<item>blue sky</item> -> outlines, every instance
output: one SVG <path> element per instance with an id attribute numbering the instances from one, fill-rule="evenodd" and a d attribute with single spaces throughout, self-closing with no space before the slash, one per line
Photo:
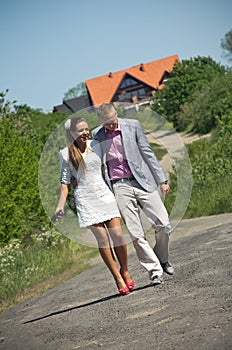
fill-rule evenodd
<path id="1" fill-rule="evenodd" d="M 54 106 L 62 103 L 64 93 L 80 82 L 142 63 L 147 63 L 158 59 L 177 54 L 181 60 L 188 59 L 198 56 L 211 56 L 216 62 L 226 65 L 230 63 L 222 57 L 221 41 L 227 32 L 232 29 L 232 0 L 197 0 L 193 1 L 183 0 L 168 0 L 164 1 L 150 0 L 120 0 L 116 1 L 104 0 L 42 0 L 38 1 L 28 0 L 0 0 L 0 23 L 1 43 L 0 66 L 0 91 L 10 90 L 6 97 L 10 100 L 16 99 L 19 104 L 26 104 L 34 108 L 39 108 L 46 112 L 50 111 Z"/>

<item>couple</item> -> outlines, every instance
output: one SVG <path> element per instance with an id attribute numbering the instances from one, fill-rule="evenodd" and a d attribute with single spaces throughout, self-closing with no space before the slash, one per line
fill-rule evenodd
<path id="1" fill-rule="evenodd" d="M 60 211 L 64 212 L 64 207 L 67 197 L 72 175 L 77 179 L 77 185 L 74 192 L 79 223 L 80 227 L 89 227 L 96 238 L 101 256 L 114 277 L 120 294 L 125 295 L 134 289 L 134 283 L 128 271 L 127 256 L 127 249 L 120 224 L 120 213 L 131 236 L 140 263 L 148 272 L 150 281 L 155 285 L 162 283 L 163 270 L 169 274 L 173 274 L 174 270 L 168 259 L 168 249 L 170 226 L 168 215 L 158 191 L 158 186 L 166 196 L 170 190 L 166 177 L 149 144 L 140 124 L 137 120 L 122 119 L 118 118 L 114 105 L 105 103 L 98 108 L 98 118 L 102 125 L 93 131 L 93 141 L 89 141 L 89 132 L 88 125 L 83 118 L 74 118 L 66 122 L 67 140 L 67 147 L 61 151 L 62 161 L 61 191 L 56 213 Z M 156 244 L 153 250 L 146 240 L 139 214 L 141 207 L 155 229 Z M 113 241 L 114 251 L 120 265 L 119 271 L 110 245 L 108 233 Z M 101 162 L 103 162 L 105 182 L 102 177 Z"/>

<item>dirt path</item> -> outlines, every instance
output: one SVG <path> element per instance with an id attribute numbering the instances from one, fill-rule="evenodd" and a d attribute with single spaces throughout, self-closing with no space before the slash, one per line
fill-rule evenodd
<path id="1" fill-rule="evenodd" d="M 0 315 L 1 326 L 0 341 L 0 349 L 9 350 L 71 350 L 75 349 L 138 350 L 160 349 L 165 350 L 228 350 L 232 348 L 231 326 L 232 316 L 232 283 L 231 260 L 232 232 L 232 215 L 229 214 L 182 221 L 172 234 L 170 247 L 171 259 L 175 267 L 176 274 L 172 276 L 165 275 L 165 281 L 163 285 L 155 287 L 149 285 L 147 273 L 142 269 L 137 260 L 134 250 L 130 248 L 129 261 L 130 269 L 136 284 L 135 291 L 129 295 L 124 297 L 118 296 L 115 285 L 110 274 L 101 260 L 96 260 L 91 268 L 45 293 L 6 311 Z"/>
<path id="2" fill-rule="evenodd" d="M 180 133 L 159 130 L 146 135 L 149 141 L 150 142 L 157 143 L 167 149 L 168 153 L 166 153 L 160 163 L 161 163 L 163 169 L 167 174 L 171 171 L 174 164 L 177 159 L 183 156 L 186 151 L 185 145 L 189 144 L 195 141 L 202 139 L 210 139 L 210 134 L 203 135 Z"/>

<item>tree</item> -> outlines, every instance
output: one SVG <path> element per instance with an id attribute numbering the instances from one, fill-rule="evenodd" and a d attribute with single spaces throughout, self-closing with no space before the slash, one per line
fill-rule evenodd
<path id="1" fill-rule="evenodd" d="M 64 95 L 63 100 L 68 100 L 73 98 L 78 97 L 85 95 L 87 95 L 87 92 L 86 87 L 84 82 L 82 82 L 69 89 Z"/>
<path id="2" fill-rule="evenodd" d="M 227 33 L 226 33 L 224 38 L 221 41 L 221 47 L 224 51 L 224 55 L 226 58 L 227 56 L 229 60 L 232 61 L 232 29 Z"/>
<path id="3" fill-rule="evenodd" d="M 39 110 L 34 110 L 26 105 L 16 106 L 15 101 L 11 102 L 6 99 L 6 92 L 0 92 L 0 160 L 0 189 L 0 244 L 6 244 L 13 238 L 24 240 L 29 237 L 31 233 L 36 233 L 41 231 L 45 227 L 49 225 L 49 221 L 42 204 L 39 191 L 38 177 L 39 163 L 42 151 L 47 138 L 60 123 L 67 118 L 67 115 L 60 113 L 45 114 Z M 54 157 L 53 162 L 58 164 L 58 156 Z M 46 177 L 50 179 L 51 175 Z"/>
<path id="4" fill-rule="evenodd" d="M 5 92 L 1 92 L 0 90 L 0 120 L 4 118 L 9 117 L 11 114 L 11 110 L 14 106 L 16 102 L 16 101 L 11 102 L 6 99 L 6 96 L 9 90 L 7 88 Z"/>
<path id="5" fill-rule="evenodd" d="M 25 136 L 21 136 L 15 128 L 13 121 L 5 117 L 0 123 L 0 173 L 1 171 L 0 184 L 1 191 L 0 198 L 0 210 L 1 214 L 0 227 L 0 242 L 5 243 L 9 242 L 11 238 L 24 238 L 33 232 L 38 232 L 42 226 L 46 218 L 41 202 L 38 189 L 38 165 L 39 153 L 35 143 Z"/>
<path id="6" fill-rule="evenodd" d="M 179 112 L 184 104 L 192 101 L 194 93 L 201 90 L 203 86 L 209 83 L 218 76 L 224 75 L 226 71 L 225 67 L 217 63 L 211 57 L 201 57 L 199 56 L 189 60 L 183 60 L 182 63 L 176 63 L 171 73 L 171 76 L 165 88 L 157 92 L 152 99 L 153 104 L 152 109 L 174 124 L 175 128 L 177 126 L 176 119 Z"/>
<path id="7" fill-rule="evenodd" d="M 229 73 L 222 76 L 216 77 L 213 81 L 208 84 L 204 85 L 201 90 L 194 93 L 193 96 L 192 101 L 181 106 L 181 110 L 176 116 L 176 121 L 177 129 L 181 131 L 185 130 L 205 134 L 212 131 L 212 129 L 215 129 L 220 121 L 224 120 L 225 116 L 231 115 L 232 105 L 232 73 Z"/>

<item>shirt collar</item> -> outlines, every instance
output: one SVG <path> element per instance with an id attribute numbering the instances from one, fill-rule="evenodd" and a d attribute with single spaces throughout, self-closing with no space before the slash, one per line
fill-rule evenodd
<path id="1" fill-rule="evenodd" d="M 118 126 L 115 130 L 111 131 L 107 129 L 103 126 L 104 128 L 105 134 L 112 134 L 112 133 L 117 131 L 121 131 L 121 129 L 118 121 Z"/>

